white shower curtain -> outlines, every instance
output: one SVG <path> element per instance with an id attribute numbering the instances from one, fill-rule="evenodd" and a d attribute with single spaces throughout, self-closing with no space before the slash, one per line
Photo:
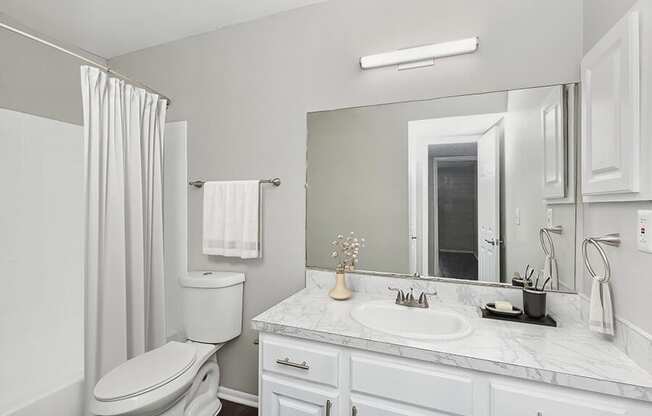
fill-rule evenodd
<path id="1" fill-rule="evenodd" d="M 156 95 L 111 77 L 94 67 L 82 66 L 81 77 L 83 108 L 85 167 L 85 365 L 86 399 L 90 398 L 96 381 L 107 372 L 128 359 L 162 345 L 165 341 L 163 238 L 162 177 L 163 139 L 167 103 Z"/>

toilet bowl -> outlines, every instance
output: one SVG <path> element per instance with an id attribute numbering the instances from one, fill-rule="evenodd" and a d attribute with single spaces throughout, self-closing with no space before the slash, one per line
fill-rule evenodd
<path id="1" fill-rule="evenodd" d="M 240 334 L 242 322 L 242 298 L 244 279 L 243 273 L 217 272 L 192 272 L 179 280 L 182 287 L 184 310 L 184 325 L 188 338 L 186 342 L 171 342 L 127 361 L 104 375 L 96 385 L 90 403 L 91 414 L 98 416 L 216 416 L 222 408 L 218 395 L 220 372 L 215 355 L 224 343 Z"/>

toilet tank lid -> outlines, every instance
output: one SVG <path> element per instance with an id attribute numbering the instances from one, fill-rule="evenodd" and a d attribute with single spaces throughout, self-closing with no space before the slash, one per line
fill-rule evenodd
<path id="1" fill-rule="evenodd" d="M 245 280 L 245 274 L 238 272 L 199 271 L 193 271 L 182 277 L 179 279 L 181 287 L 208 288 L 222 288 L 232 286 L 243 283 Z"/>

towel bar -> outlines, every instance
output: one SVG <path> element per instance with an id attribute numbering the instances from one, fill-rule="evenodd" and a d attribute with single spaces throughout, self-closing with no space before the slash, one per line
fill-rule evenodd
<path id="1" fill-rule="evenodd" d="M 259 180 L 259 183 L 263 184 L 264 183 L 270 183 L 277 187 L 281 185 L 281 181 L 280 178 L 276 177 L 277 178 L 269 179 L 263 179 Z M 197 188 L 201 188 L 207 182 L 203 180 L 196 180 L 188 183 L 188 184 Z"/>

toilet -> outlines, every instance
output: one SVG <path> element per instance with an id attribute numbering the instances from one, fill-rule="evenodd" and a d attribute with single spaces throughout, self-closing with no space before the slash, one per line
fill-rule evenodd
<path id="1" fill-rule="evenodd" d="M 191 272 L 179 279 L 182 290 L 184 318 L 184 325 L 187 342 L 172 341 L 158 348 L 131 359 L 112 370 L 102 377 L 96 385 L 90 404 L 91 414 L 99 416 L 119 415 L 130 416 L 215 416 L 221 411 L 221 403 L 217 396 L 220 378 L 220 372 L 215 355 L 224 343 L 240 335 L 242 327 L 242 302 L 245 277 L 243 273 L 228 272 L 198 271 Z"/>

